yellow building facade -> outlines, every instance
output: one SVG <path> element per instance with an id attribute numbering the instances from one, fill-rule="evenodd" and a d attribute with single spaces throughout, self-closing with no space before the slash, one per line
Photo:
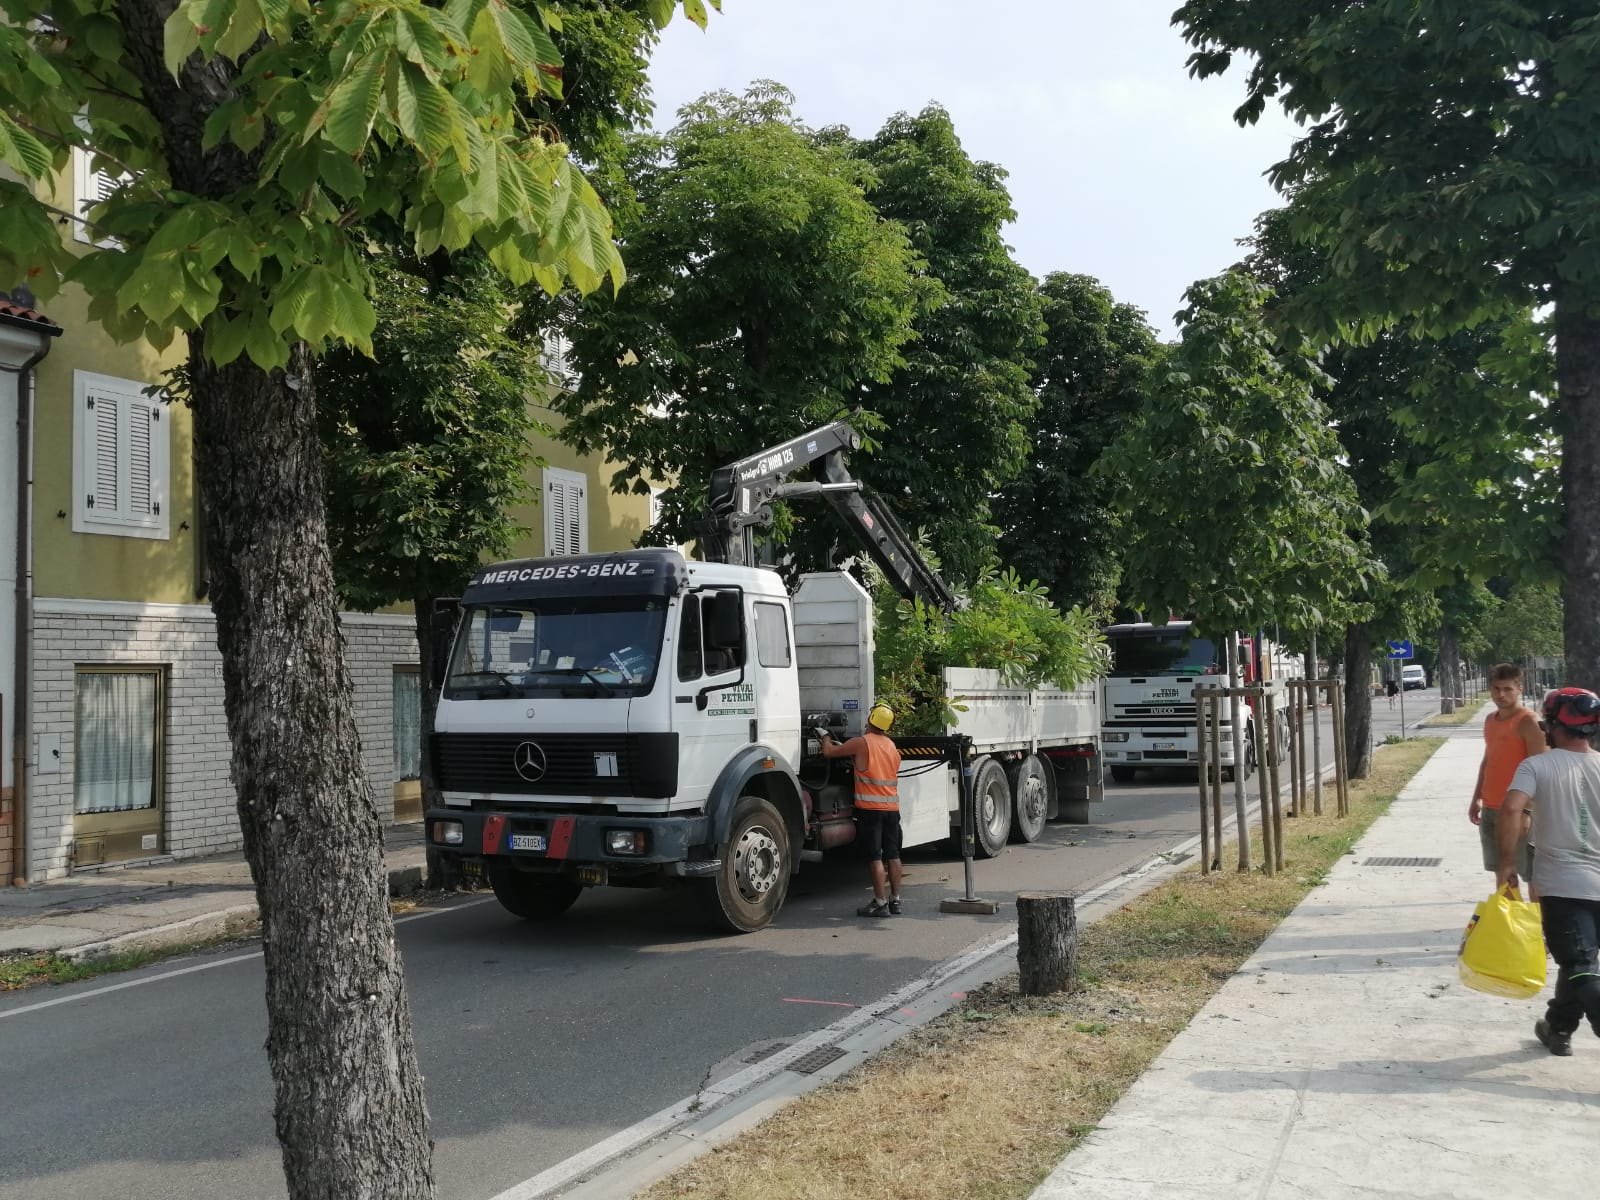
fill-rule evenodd
<path id="1" fill-rule="evenodd" d="M 0 307 L 0 399 L 18 418 L 1 420 L 0 526 L 13 532 L 0 542 L 0 721 L 4 727 L 3 809 L 0 813 L 0 883 L 46 879 L 110 863 L 227 852 L 240 846 L 213 618 L 205 596 L 189 410 L 148 394 L 177 358 L 147 345 L 118 345 L 88 319 L 86 296 L 68 287 L 40 313 L 20 290 Z M 410 612 L 342 613 L 365 762 L 387 819 L 412 818 L 419 747 L 416 638 Z M 622 549 L 633 545 L 652 520 L 652 497 L 611 492 L 612 463 L 543 437 L 529 447 L 530 479 L 539 497 L 513 514 L 527 532 L 515 552 L 524 557 Z M 79 212 L 96 185 L 81 160 L 52 202 Z M 78 225 L 62 234 L 82 244 L 86 232 Z"/>

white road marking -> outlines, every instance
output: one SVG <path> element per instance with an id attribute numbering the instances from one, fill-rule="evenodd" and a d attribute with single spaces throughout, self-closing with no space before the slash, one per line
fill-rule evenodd
<path id="1" fill-rule="evenodd" d="M 263 951 L 257 950 L 139 978 L 106 985 L 75 993 L 0 1011 L 0 1019 L 10 1018 L 60 1005 L 94 998 L 130 988 L 142 986 L 216 968 L 261 958 Z M 429 917 L 465 910 L 489 902 L 494 897 L 486 897 L 410 914 L 394 919 L 397 925 Z"/>

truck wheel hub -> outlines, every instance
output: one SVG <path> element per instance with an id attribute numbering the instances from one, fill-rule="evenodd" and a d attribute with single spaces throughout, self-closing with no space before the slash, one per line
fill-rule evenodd
<path id="1" fill-rule="evenodd" d="M 745 831 L 739 839 L 734 851 L 735 880 L 741 895 L 748 900 L 758 900 L 771 890 L 777 882 L 782 863 L 777 843 L 764 828 L 754 827 Z"/>

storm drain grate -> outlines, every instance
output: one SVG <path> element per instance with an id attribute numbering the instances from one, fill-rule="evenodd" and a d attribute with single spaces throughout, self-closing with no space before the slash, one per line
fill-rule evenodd
<path id="1" fill-rule="evenodd" d="M 1362 865 L 1372 867 L 1438 867 L 1443 860 L 1438 857 L 1377 857 L 1366 859 Z"/>
<path id="2" fill-rule="evenodd" d="M 788 1065 L 787 1069 L 795 1073 L 807 1075 L 812 1074 L 844 1057 L 847 1052 L 836 1046 L 823 1046 L 801 1055 Z"/>
<path id="3" fill-rule="evenodd" d="M 766 1060 L 777 1053 L 788 1048 L 791 1043 L 783 1042 L 777 1042 L 755 1051 L 741 1061 L 748 1065 L 753 1064 Z"/>

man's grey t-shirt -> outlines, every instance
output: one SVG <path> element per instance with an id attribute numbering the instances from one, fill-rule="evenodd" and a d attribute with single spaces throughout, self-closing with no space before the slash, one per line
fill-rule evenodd
<path id="1" fill-rule="evenodd" d="M 1600 752 L 1581 752 L 1553 749 L 1520 762 L 1510 783 L 1510 790 L 1521 791 L 1533 797 L 1534 886 L 1542 896 L 1600 900 Z"/>

